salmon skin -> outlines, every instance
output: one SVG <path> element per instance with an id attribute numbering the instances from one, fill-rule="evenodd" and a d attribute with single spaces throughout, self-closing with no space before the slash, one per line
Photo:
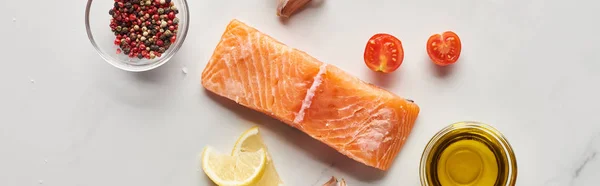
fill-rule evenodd
<path id="1" fill-rule="evenodd" d="M 366 83 L 334 66 L 326 64 L 299 50 L 289 47 L 267 35 L 239 21 L 234 19 L 228 25 L 201 76 L 202 85 L 209 91 L 232 100 L 241 105 L 268 115 L 298 129 L 333 148 L 339 152 L 361 163 L 383 170 L 389 168 L 410 134 L 420 110 L 416 104 L 372 84 Z"/>

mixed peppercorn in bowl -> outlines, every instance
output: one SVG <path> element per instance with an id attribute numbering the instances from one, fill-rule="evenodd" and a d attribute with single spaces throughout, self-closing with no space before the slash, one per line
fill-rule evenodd
<path id="1" fill-rule="evenodd" d="M 86 30 L 90 41 L 101 57 L 114 66 L 127 71 L 145 71 L 153 69 L 167 62 L 178 50 L 182 45 L 187 33 L 189 20 L 189 14 L 186 0 L 88 0 L 86 11 Z"/>

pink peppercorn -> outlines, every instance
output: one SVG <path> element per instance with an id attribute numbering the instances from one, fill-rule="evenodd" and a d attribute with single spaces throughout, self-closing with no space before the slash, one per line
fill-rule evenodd
<path id="1" fill-rule="evenodd" d="M 175 18 L 175 15 L 173 11 L 172 11 L 168 13 L 168 18 L 171 20 Z"/>

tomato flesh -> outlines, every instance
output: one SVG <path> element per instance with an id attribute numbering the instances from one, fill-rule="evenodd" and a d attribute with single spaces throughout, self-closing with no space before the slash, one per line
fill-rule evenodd
<path id="1" fill-rule="evenodd" d="M 364 60 L 366 65 L 373 71 L 387 73 L 392 72 L 399 68 L 403 61 L 404 53 L 401 41 L 395 37 L 391 35 L 383 33 L 379 33 L 371 37 L 367 43 L 364 54 Z"/>
<path id="2" fill-rule="evenodd" d="M 436 65 L 445 66 L 456 63 L 461 53 L 461 42 L 459 36 L 455 33 L 451 31 L 447 31 L 441 34 L 435 34 L 430 37 L 427 42 L 427 51 L 430 58 Z"/>

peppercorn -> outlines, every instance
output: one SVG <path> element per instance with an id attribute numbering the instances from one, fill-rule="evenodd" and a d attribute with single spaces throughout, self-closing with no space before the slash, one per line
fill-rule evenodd
<path id="1" fill-rule="evenodd" d="M 175 13 L 173 12 L 169 12 L 168 14 L 168 18 L 172 20 L 173 19 L 175 18 Z"/>
<path id="2" fill-rule="evenodd" d="M 172 32 L 170 30 L 166 30 L 163 34 L 167 37 L 171 37 L 172 36 Z"/>
<path id="3" fill-rule="evenodd" d="M 156 51 L 160 48 L 156 45 L 151 45 L 150 50 L 155 51 Z"/>
<path id="4" fill-rule="evenodd" d="M 175 42 L 176 36 L 175 36 L 178 31 L 178 24 L 180 20 L 175 15 L 179 12 L 171 0 L 115 0 L 114 6 L 108 11 L 112 18 L 109 26 L 115 37 L 114 44 L 119 46 L 117 53 L 123 53 L 131 57 L 145 58 L 150 59 L 156 57 L 160 57 L 162 53 L 169 49 L 170 45 Z"/>

